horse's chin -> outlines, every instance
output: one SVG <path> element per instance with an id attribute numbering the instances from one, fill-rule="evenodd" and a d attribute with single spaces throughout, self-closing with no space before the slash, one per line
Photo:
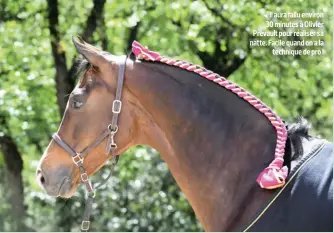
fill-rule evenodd
<path id="1" fill-rule="evenodd" d="M 73 197 L 76 192 L 75 190 L 74 192 L 72 192 L 61 194 L 57 197 L 59 197 L 68 199 Z"/>
<path id="2" fill-rule="evenodd" d="M 65 198 L 70 198 L 74 196 L 77 190 L 78 184 L 73 184 L 72 186 L 64 187 L 59 191 L 59 193 L 58 197 Z"/>

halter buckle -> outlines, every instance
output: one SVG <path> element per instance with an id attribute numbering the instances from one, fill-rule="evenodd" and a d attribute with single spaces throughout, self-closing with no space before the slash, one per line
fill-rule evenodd
<path id="1" fill-rule="evenodd" d="M 122 102 L 119 100 L 115 100 L 113 101 L 112 112 L 118 114 L 121 112 L 122 105 Z"/>
<path id="2" fill-rule="evenodd" d="M 82 221 L 81 228 L 82 231 L 88 231 L 90 226 L 90 221 Z"/>
<path id="3" fill-rule="evenodd" d="M 81 179 L 83 182 L 87 182 L 89 178 L 86 172 L 81 174 Z"/>
<path id="4" fill-rule="evenodd" d="M 74 162 L 78 167 L 80 163 L 83 163 L 84 157 L 83 159 L 80 155 L 80 153 L 77 153 L 76 155 L 72 157 L 73 162 Z"/>
<path id="5" fill-rule="evenodd" d="M 117 149 L 117 145 L 114 141 L 113 138 L 110 144 L 110 147 L 114 149 Z"/>

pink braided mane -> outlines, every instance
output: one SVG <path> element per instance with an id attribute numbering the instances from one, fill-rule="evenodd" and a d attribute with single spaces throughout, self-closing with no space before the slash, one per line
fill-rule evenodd
<path id="1" fill-rule="evenodd" d="M 202 67 L 183 61 L 175 60 L 171 58 L 163 57 L 159 53 L 149 50 L 136 41 L 134 41 L 132 45 L 132 52 L 135 54 L 137 59 L 143 59 L 149 61 L 157 61 L 196 73 L 205 78 L 216 83 L 230 91 L 246 101 L 252 106 L 265 115 L 275 129 L 276 129 L 277 137 L 274 159 L 258 176 L 257 181 L 260 186 L 265 189 L 273 189 L 278 188 L 284 185 L 288 174 L 288 170 L 286 166 L 283 167 L 283 160 L 285 149 L 285 145 L 287 138 L 287 131 L 283 122 L 274 112 L 274 111 L 267 106 L 259 99 L 242 88 L 232 82 L 217 74 Z"/>

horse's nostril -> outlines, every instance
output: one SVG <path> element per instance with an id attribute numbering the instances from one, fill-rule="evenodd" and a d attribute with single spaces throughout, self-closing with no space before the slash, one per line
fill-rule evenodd
<path id="1" fill-rule="evenodd" d="M 42 175 L 40 178 L 41 184 L 44 184 L 45 183 L 45 179 Z"/>
<path id="2" fill-rule="evenodd" d="M 38 184 L 39 183 L 43 188 L 46 184 L 46 179 L 44 175 L 43 175 L 41 170 L 39 168 L 36 172 Z"/>

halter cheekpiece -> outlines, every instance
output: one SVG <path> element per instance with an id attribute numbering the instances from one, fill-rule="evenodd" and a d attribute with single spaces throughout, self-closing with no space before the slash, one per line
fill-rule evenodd
<path id="1" fill-rule="evenodd" d="M 126 60 L 127 62 L 127 56 L 123 63 L 119 63 L 118 77 L 116 93 L 115 98 L 113 102 L 112 109 L 113 114 L 111 123 L 107 127 L 103 133 L 98 137 L 88 146 L 83 150 L 81 152 L 77 152 L 70 146 L 56 133 L 52 135 L 52 138 L 71 156 L 74 164 L 79 168 L 81 180 L 85 185 L 88 193 L 86 203 L 83 220 L 81 226 L 81 231 L 88 231 L 90 226 L 90 217 L 92 209 L 92 206 L 95 195 L 95 190 L 102 186 L 111 177 L 112 169 L 106 178 L 94 188 L 83 166 L 84 159 L 90 152 L 107 138 L 105 153 L 107 155 L 112 155 L 112 168 L 117 164 L 119 157 L 115 155 L 115 151 L 117 147 L 117 145 L 114 140 L 114 138 L 118 130 L 118 117 L 121 112 L 122 106 L 121 96 L 124 79 Z"/>

